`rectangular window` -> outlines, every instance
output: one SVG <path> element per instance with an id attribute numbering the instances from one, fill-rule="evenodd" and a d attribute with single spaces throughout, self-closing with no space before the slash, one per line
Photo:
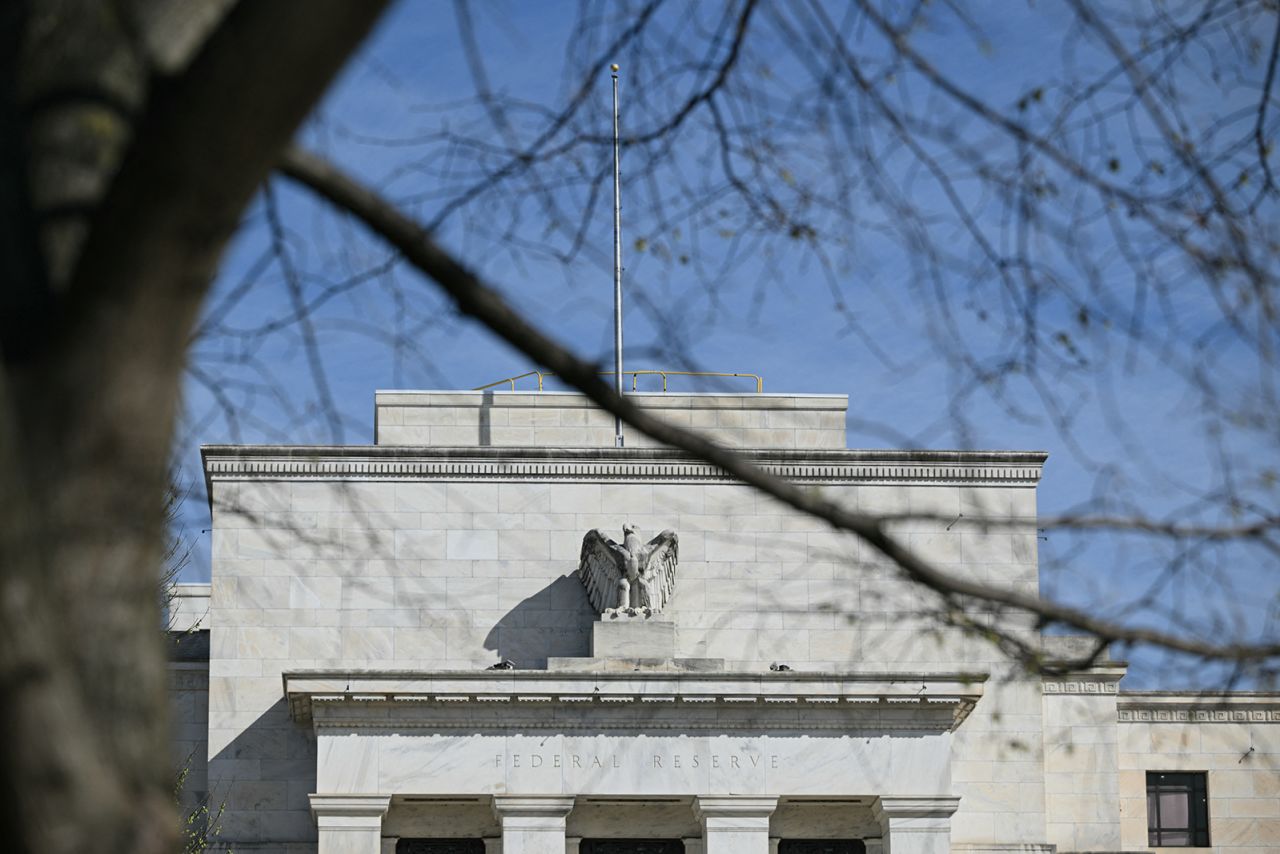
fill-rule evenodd
<path id="1" fill-rule="evenodd" d="M 1208 847 L 1209 843 L 1207 776 L 1206 772 L 1147 772 L 1148 844 L 1154 847 Z"/>

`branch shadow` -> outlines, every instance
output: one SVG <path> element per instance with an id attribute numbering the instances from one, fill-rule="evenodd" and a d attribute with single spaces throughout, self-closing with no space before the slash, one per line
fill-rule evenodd
<path id="1" fill-rule="evenodd" d="M 484 648 L 497 651 L 499 660 L 509 660 L 520 669 L 545 669 L 549 657 L 586 657 L 590 655 L 592 623 L 596 622 L 584 589 L 574 574 L 559 577 L 546 587 L 521 602 L 501 617 L 484 639 Z"/>

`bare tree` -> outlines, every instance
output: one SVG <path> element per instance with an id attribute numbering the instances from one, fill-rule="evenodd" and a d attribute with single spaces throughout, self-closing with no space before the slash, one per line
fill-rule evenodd
<path id="1" fill-rule="evenodd" d="M 1277 24 L 1275 7 L 1248 3 L 1102 5 L 1081 3 L 1026 11 L 1022 24 L 1061 31 L 1061 57 L 1024 70 L 1003 102 L 974 87 L 948 58 L 965 49 L 978 56 L 998 50 L 999 21 L 977 20 L 952 3 L 760 4 L 747 1 L 719 6 L 643 3 L 619 12 L 584 7 L 573 30 L 570 80 L 562 103 L 532 103 L 499 93 L 477 35 L 476 13 L 458 3 L 454 16 L 476 94 L 428 132 L 382 137 L 348 126 L 341 115 L 323 115 L 313 144 L 370 150 L 385 172 L 366 187 L 305 151 L 293 151 L 282 170 L 390 241 L 394 254 L 444 285 L 463 313 L 479 318 L 511 344 L 581 389 L 597 366 L 556 360 L 497 294 L 477 298 L 484 276 L 440 248 L 445 237 L 551 263 L 599 263 L 585 234 L 608 197 L 607 114 L 592 95 L 612 58 L 630 71 L 624 135 L 629 221 L 642 223 L 631 250 L 650 264 L 632 287 L 644 312 L 657 312 L 654 279 L 682 277 L 691 283 L 681 314 L 702 298 L 711 308 L 694 322 L 714 324 L 721 294 L 764 302 L 785 266 L 807 260 L 830 287 L 829 308 L 887 364 L 851 293 L 874 279 L 859 257 L 873 238 L 909 271 L 907 305 L 924 316 L 933 350 L 950 368 L 952 394 L 944 409 L 949 434 L 971 445 L 975 412 L 991 408 L 1054 433 L 1098 484 L 1090 501 L 1040 523 L 1058 548 L 1047 551 L 1048 600 L 973 589 L 935 575 L 887 542 L 877 547 L 945 598 L 972 596 L 1129 647 L 1148 644 L 1228 662 L 1224 677 L 1273 678 L 1278 606 L 1273 594 L 1246 616 L 1238 606 L 1277 558 L 1275 379 L 1276 187 L 1270 176 Z M 1127 375 L 1178 388 L 1201 433 L 1206 470 L 1185 474 L 1148 451 L 1146 414 L 1114 400 Z M 1073 565 L 1102 558 L 1134 577 L 1125 593 L 1072 590 Z M 1092 449 L 1078 410 L 1089 402 L 1128 461 Z M 745 258 L 770 258 L 751 295 L 739 280 Z M 818 512 L 835 525 L 876 537 L 830 507 Z M 666 433 L 662 440 L 700 455 L 711 453 Z M 864 420 L 858 426 L 892 436 L 893 425 Z M 812 497 L 796 493 L 792 506 L 818 511 Z M 862 520 L 887 536 L 896 520 Z M 952 599 L 940 605 L 939 616 L 965 613 Z M 781 498 L 786 487 L 745 478 Z M 664 328 L 681 330 L 681 317 L 663 315 Z M 677 336 L 667 356 L 686 358 Z"/>
<path id="2" fill-rule="evenodd" d="M 402 151 L 379 191 L 287 142 L 379 14 L 381 3 L 64 3 L 8 5 L 0 17 L 2 307 L 0 311 L 0 721 L 1 832 L 19 851 L 167 851 L 175 833 L 165 778 L 163 673 L 152 595 L 163 552 L 163 496 L 188 346 L 224 334 L 225 306 L 259 285 L 254 270 L 278 269 L 291 313 L 245 336 L 295 335 L 311 366 L 318 408 L 336 439 L 344 427 L 326 380 L 315 309 L 338 294 L 369 286 L 402 300 L 409 266 L 433 280 L 446 300 L 643 432 L 709 461 L 780 500 L 862 537 L 941 601 L 940 616 L 963 624 L 966 606 L 977 601 L 1092 633 L 1098 641 L 1148 644 L 1266 674 L 1280 656 L 1274 621 L 1245 637 L 1175 615 L 1096 610 L 956 579 L 914 556 L 893 534 L 893 520 L 862 516 L 764 474 L 736 455 L 645 415 L 598 380 L 597 367 L 536 328 L 438 241 L 442 237 L 569 265 L 588 255 L 584 234 L 607 181 L 603 117 L 585 108 L 607 62 L 637 69 L 627 127 L 628 187 L 651 227 L 633 247 L 673 269 L 691 268 L 712 305 L 747 257 L 806 258 L 831 286 L 831 307 L 874 350 L 875 330 L 863 327 L 842 290 L 868 234 L 890 242 L 909 262 L 911 303 L 929 319 L 932 343 L 956 367 L 949 415 L 964 433 L 968 400 L 993 400 L 1015 419 L 1039 415 L 1070 444 L 1080 388 L 1105 397 L 1114 362 L 1158 360 L 1194 400 L 1219 463 L 1207 479 L 1183 485 L 1183 507 L 1151 519 L 1135 501 L 1109 495 L 1048 527 L 1117 531 L 1153 545 L 1168 562 L 1156 585 L 1193 568 L 1221 580 L 1223 553 L 1276 566 L 1276 283 L 1275 81 L 1280 22 L 1274 3 L 1096 4 L 1079 1 L 1043 13 L 1063 32 L 1063 57 L 1050 79 L 1032 79 L 1008 102 L 986 100 L 931 51 L 938 27 L 953 27 L 983 50 L 985 26 L 951 3 L 640 4 L 581 8 L 565 97 L 550 105 L 514 101 L 491 87 L 469 7 L 457 4 L 458 39 L 468 57 L 477 95 L 420 138 L 364 141 Z M 267 251 L 238 287 L 198 316 L 223 251 L 252 197 L 276 166 L 341 211 L 347 279 L 317 282 L 298 261 L 286 212 L 273 190 L 262 196 Z M 262 418 L 238 405 L 245 395 L 285 401 L 268 375 L 234 388 L 206 355 L 189 366 L 232 419 Z M 411 358 L 433 322 L 423 312 L 379 337 Z M 392 251 L 375 258 L 347 216 L 384 239 Z M 316 133 L 356 134 L 336 116 L 320 116 Z M 1142 441 L 1119 416 L 1112 426 L 1139 455 Z M 1012 635 L 997 639 L 1031 662 L 1036 656 Z M 1230 96 L 1189 95 L 1226 86 Z"/>

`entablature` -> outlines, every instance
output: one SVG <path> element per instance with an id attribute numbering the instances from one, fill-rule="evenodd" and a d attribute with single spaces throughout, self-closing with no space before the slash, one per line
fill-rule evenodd
<path id="1" fill-rule="evenodd" d="M 985 674 L 841 674 L 667 673 L 659 672 L 566 674 L 557 672 L 352 672 L 318 671 L 284 673 L 284 690 L 293 720 L 321 727 L 520 729 L 680 729 L 797 731 L 835 729 L 851 732 L 952 731 L 962 722 L 982 696 Z"/>
<path id="2" fill-rule="evenodd" d="M 401 481 L 426 479 L 448 481 L 611 481 L 677 483 L 737 483 L 732 476 L 679 450 L 635 448 L 552 448 L 470 447 L 209 445 L 202 448 L 206 480 L 268 480 Z M 1036 486 L 1047 454 L 1034 451 L 750 450 L 737 452 L 770 473 L 790 481 L 820 484 L 890 484 Z"/>

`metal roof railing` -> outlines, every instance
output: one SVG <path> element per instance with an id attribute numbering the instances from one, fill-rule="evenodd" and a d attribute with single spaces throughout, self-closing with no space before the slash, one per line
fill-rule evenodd
<path id="1" fill-rule="evenodd" d="M 754 380 L 756 385 L 755 393 L 763 393 L 763 378 L 759 375 L 749 373 L 693 371 L 659 370 L 639 370 L 623 371 L 624 376 L 629 374 L 632 379 L 631 390 L 636 391 L 639 376 L 660 376 L 662 380 L 662 392 L 668 392 L 668 378 L 674 376 L 742 378 Z M 486 384 L 472 390 L 483 391 L 503 385 L 509 385 L 511 391 L 516 391 L 516 381 L 532 377 L 537 377 L 537 391 L 543 391 L 545 378 L 556 377 L 555 373 L 534 370 Z M 614 376 L 615 371 L 600 372 L 600 376 Z"/>

